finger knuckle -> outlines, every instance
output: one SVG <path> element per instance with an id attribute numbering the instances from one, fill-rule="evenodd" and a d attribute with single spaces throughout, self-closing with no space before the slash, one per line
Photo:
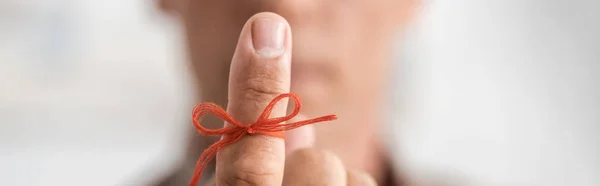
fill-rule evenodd
<path id="1" fill-rule="evenodd" d="M 230 179 L 233 185 L 261 185 L 262 183 L 266 183 L 276 178 L 276 171 L 273 167 L 269 162 L 262 162 L 247 158 L 243 160 L 237 162 L 236 169 L 235 173 L 231 175 Z"/>
<path id="2" fill-rule="evenodd" d="M 276 176 L 274 172 L 270 171 L 265 171 L 259 168 L 250 168 L 250 166 L 246 166 L 245 168 L 241 168 L 236 171 L 232 174 L 223 179 L 220 179 L 218 185 L 226 186 L 230 186 L 253 185 L 262 185 L 269 182 L 269 180 L 273 180 Z"/>
<path id="3" fill-rule="evenodd" d="M 317 149 L 301 149 L 290 154 L 286 163 L 286 167 L 284 177 L 289 178 L 288 180 L 308 180 L 310 185 L 346 185 L 346 171 L 340 159 L 331 152 Z M 287 181 L 288 184 L 293 184 L 293 182 Z M 284 178 L 284 183 L 287 180 Z"/>
<path id="4" fill-rule="evenodd" d="M 265 180 L 267 180 L 274 176 L 272 173 L 268 172 L 265 173 L 251 169 L 246 169 L 248 170 L 243 170 L 232 176 L 235 183 L 234 185 L 261 185 L 261 183 L 263 183 L 268 182 Z"/>
<path id="5" fill-rule="evenodd" d="M 296 151 L 292 154 L 290 155 L 290 159 L 297 161 L 303 162 L 307 164 L 313 165 L 317 167 L 326 166 L 333 164 L 341 164 L 341 163 L 338 157 L 333 153 L 328 151 L 310 148 L 306 148 L 308 149 L 300 149 Z"/>
<path id="6" fill-rule="evenodd" d="M 284 160 L 280 157 L 278 155 L 272 147 L 275 142 L 264 136 L 248 136 L 248 138 L 262 138 L 258 140 L 247 140 L 245 144 L 234 152 L 240 156 L 232 164 L 232 174 L 228 176 L 226 185 L 261 185 L 277 178 L 279 173 L 283 170 L 281 165 Z"/>
<path id="7" fill-rule="evenodd" d="M 272 77 L 269 75 L 255 75 L 254 77 L 250 77 L 246 80 L 246 84 L 244 92 L 244 99 L 259 102 L 264 102 L 269 101 L 280 94 L 284 93 L 282 86 L 283 82 L 276 77 Z"/>
<path id="8" fill-rule="evenodd" d="M 246 182 L 242 180 L 232 179 L 220 179 L 216 185 L 221 186 L 231 186 L 248 185 L 253 185 L 250 183 Z"/>

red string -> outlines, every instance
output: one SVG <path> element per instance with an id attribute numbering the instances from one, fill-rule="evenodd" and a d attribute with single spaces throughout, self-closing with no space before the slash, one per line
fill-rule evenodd
<path id="1" fill-rule="evenodd" d="M 301 121 L 283 124 L 279 124 L 288 121 L 297 115 L 301 107 L 300 99 L 296 94 L 288 93 L 279 95 L 268 104 L 263 112 L 255 122 L 245 125 L 231 117 L 225 110 L 213 103 L 202 103 L 195 106 L 192 115 L 192 120 L 194 125 L 198 132 L 204 135 L 225 135 L 225 137 L 211 146 L 203 152 L 198 161 L 189 186 L 196 186 L 200 179 L 205 169 L 208 164 L 222 148 L 231 144 L 242 138 L 245 134 L 260 134 L 272 136 L 285 139 L 284 131 L 291 130 L 302 126 L 319 122 L 335 120 L 337 119 L 336 115 L 329 115 Z M 277 103 L 281 100 L 288 97 L 295 101 L 295 108 L 291 114 L 283 117 L 269 118 L 270 114 Z M 199 122 L 202 116 L 207 114 L 212 114 L 233 125 L 219 129 L 208 129 L 203 127 Z"/>

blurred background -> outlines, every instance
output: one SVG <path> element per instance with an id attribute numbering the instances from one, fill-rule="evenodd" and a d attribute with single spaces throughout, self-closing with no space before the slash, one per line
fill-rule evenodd
<path id="1" fill-rule="evenodd" d="M 434 0 L 423 2 L 421 16 L 398 44 L 395 92 L 395 104 L 389 109 L 393 116 L 388 141 L 395 154 L 403 159 L 400 163 L 416 177 L 465 180 L 482 185 L 548 186 L 555 185 L 600 186 L 600 63 L 600 0 L 454 0 L 450 1 Z M 194 103 L 194 84 L 189 77 L 181 31 L 176 20 L 158 12 L 151 0 L 115 0 L 93 1 L 71 0 L 0 0 L 0 185 L 147 185 L 150 180 L 171 170 L 185 148 L 184 131 L 190 130 L 189 113 Z"/>

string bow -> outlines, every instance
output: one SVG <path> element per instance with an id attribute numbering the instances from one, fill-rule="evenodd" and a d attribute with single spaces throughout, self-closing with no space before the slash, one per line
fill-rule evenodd
<path id="1" fill-rule="evenodd" d="M 337 120 L 336 115 L 328 115 L 312 119 L 282 124 L 281 123 L 288 121 L 294 117 L 299 113 L 301 106 L 300 98 L 296 95 L 291 93 L 285 93 L 274 98 L 266 107 L 262 113 L 255 122 L 245 125 L 231 117 L 224 109 L 213 103 L 202 103 L 195 106 L 192 113 L 192 120 L 194 125 L 198 132 L 206 136 L 211 135 L 224 135 L 225 137 L 212 145 L 203 152 L 196 165 L 193 176 L 189 185 L 196 186 L 200 179 L 205 169 L 208 164 L 222 148 L 231 144 L 242 138 L 245 134 L 258 134 L 267 135 L 284 139 L 285 138 L 284 131 L 291 130 L 306 125 L 326 121 Z M 277 103 L 285 98 L 291 98 L 295 103 L 295 107 L 292 113 L 286 116 L 273 118 L 269 118 L 272 111 Z M 233 125 L 220 129 L 208 129 L 202 126 L 200 122 L 203 115 L 212 114 L 220 118 L 226 122 Z"/>

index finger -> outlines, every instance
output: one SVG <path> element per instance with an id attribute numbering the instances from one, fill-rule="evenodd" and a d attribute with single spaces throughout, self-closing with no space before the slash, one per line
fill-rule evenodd
<path id="1" fill-rule="evenodd" d="M 273 13 L 260 13 L 251 17 L 243 27 L 231 65 L 229 78 L 228 111 L 232 116 L 242 123 L 246 124 L 254 122 L 273 98 L 283 93 L 288 93 L 290 85 L 291 34 L 289 26 L 285 19 Z M 285 145 L 283 139 L 264 135 L 246 135 L 238 141 L 222 149 L 217 156 L 216 179 L 217 185 L 254 185 L 265 186 L 282 184 L 285 159 Z M 287 99 L 278 103 L 271 113 L 271 118 L 286 115 Z"/>

